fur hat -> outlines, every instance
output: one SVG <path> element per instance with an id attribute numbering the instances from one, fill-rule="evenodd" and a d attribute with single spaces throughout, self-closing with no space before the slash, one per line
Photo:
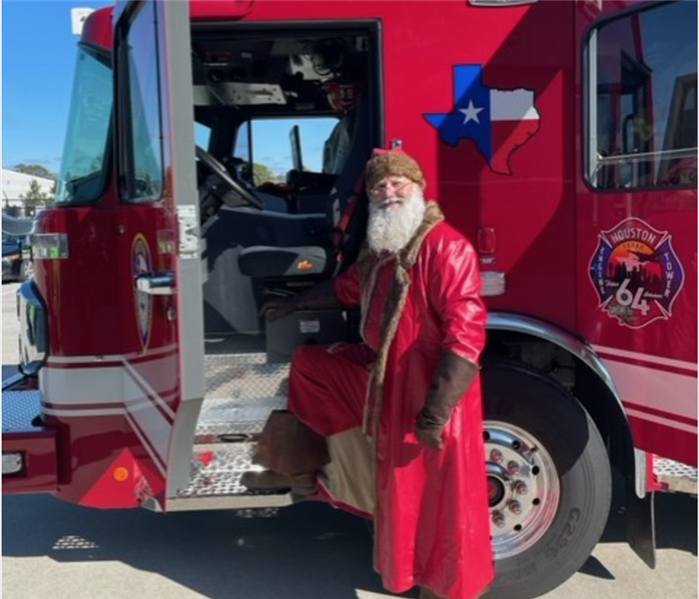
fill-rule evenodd
<path id="1" fill-rule="evenodd" d="M 423 187 L 425 186 L 425 180 L 419 165 L 415 160 L 405 153 L 399 150 L 393 150 L 377 153 L 367 162 L 365 174 L 366 186 L 369 190 L 380 181 L 389 176 L 404 176 L 419 184 Z"/>

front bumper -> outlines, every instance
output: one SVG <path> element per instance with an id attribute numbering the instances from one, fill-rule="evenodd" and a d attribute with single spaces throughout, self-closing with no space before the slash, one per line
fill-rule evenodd
<path id="1" fill-rule="evenodd" d="M 39 423 L 41 392 L 37 390 L 4 391 L 2 395 L 2 447 L 3 465 L 2 490 L 3 494 L 16 493 L 32 493 L 55 492 L 57 488 L 58 463 L 57 458 L 57 430 Z"/>

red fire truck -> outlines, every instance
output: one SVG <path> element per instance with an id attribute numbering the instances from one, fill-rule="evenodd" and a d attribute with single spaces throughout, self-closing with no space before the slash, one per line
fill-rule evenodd
<path id="1" fill-rule="evenodd" d="M 403 148 L 421 163 L 431 196 L 440 202 L 449 222 L 470 237 L 479 254 L 489 315 L 487 347 L 483 359 L 486 455 L 497 580 L 489 596 L 525 599 L 561 584 L 586 561 L 605 527 L 610 504 L 612 467 L 624 477 L 630 544 L 651 567 L 654 562 L 652 503 L 655 490 L 696 491 L 697 420 L 697 5 L 693 2 L 494 0 L 309 2 L 254 0 L 200 1 L 182 2 L 127 2 L 92 13 L 85 23 L 78 49 L 73 98 L 55 206 L 40 213 L 33 240 L 35 275 L 19 289 L 21 380 L 3 381 L 3 493 L 49 493 L 73 503 L 101 508 L 143 507 L 160 511 L 280 507 L 298 500 L 287 491 L 254 494 L 239 483 L 269 412 L 284 407 L 290 356 L 296 345 L 356 339 L 357 316 L 345 311 L 300 312 L 270 324 L 258 318 L 258 307 L 269 295 L 291 295 L 351 265 L 361 242 L 366 203 L 360 180 L 372 148 Z"/>

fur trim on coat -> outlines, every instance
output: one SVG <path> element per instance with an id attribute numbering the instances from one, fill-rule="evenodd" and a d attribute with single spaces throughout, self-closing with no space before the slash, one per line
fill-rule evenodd
<path id="1" fill-rule="evenodd" d="M 405 248 L 399 251 L 394 262 L 393 281 L 385 304 L 380 326 L 381 340 L 373 370 L 372 383 L 369 391 L 364 415 L 363 432 L 372 437 L 376 436 L 383 400 L 383 387 L 388 356 L 408 295 L 410 283 L 410 270 L 415 263 L 423 241 L 433 227 L 444 220 L 444 215 L 436 202 L 428 201 L 423 221 Z M 368 308 L 374 300 L 377 276 L 380 269 L 386 262 L 386 258 L 378 257 L 365 246 L 357 259 L 357 264 L 362 292 L 361 303 L 363 316 L 369 312 Z M 364 331 L 364 318 L 360 329 Z"/>

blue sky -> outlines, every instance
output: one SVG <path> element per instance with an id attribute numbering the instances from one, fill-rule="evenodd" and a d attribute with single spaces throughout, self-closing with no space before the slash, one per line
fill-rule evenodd
<path id="1" fill-rule="evenodd" d="M 55 172 L 59 170 L 66 128 L 76 49 L 77 37 L 71 32 L 71 9 L 75 7 L 98 8 L 112 3 L 108 2 L 61 0 L 44 1 L 34 0 L 2 0 L 2 167 L 10 167 L 19 162 L 40 164 Z"/>
<path id="2" fill-rule="evenodd" d="M 72 33 L 71 9 L 81 7 L 98 8 L 114 3 L 109 1 L 53 0 L 2 0 L 2 167 L 9 168 L 20 162 L 42 165 L 58 174 L 66 129 L 78 37 Z M 263 140 L 270 151 L 260 148 L 255 158 L 263 160 L 268 156 L 269 165 L 277 174 L 288 170 L 291 161 L 286 130 L 283 136 L 275 135 Z M 333 124 L 326 121 L 325 126 L 304 127 L 303 136 L 304 152 L 308 166 L 319 170 L 323 144 Z"/>

